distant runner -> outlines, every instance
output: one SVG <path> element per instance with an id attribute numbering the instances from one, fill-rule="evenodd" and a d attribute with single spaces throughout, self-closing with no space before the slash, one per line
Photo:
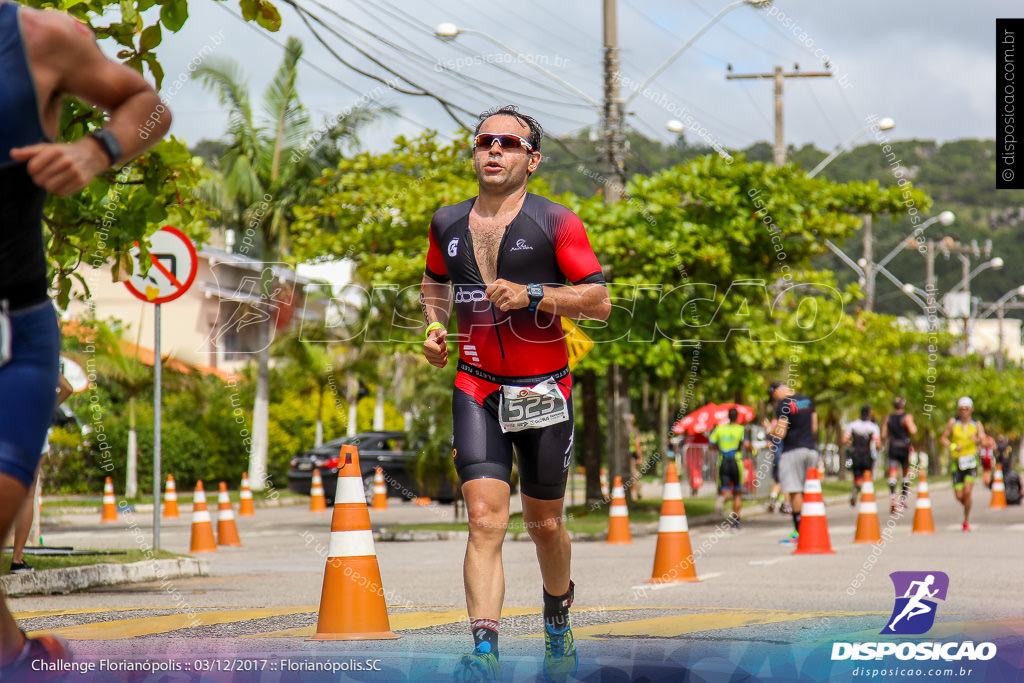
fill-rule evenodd
<path id="1" fill-rule="evenodd" d="M 964 510 L 963 523 L 963 532 L 970 532 L 969 516 L 972 505 L 972 496 L 973 484 L 977 477 L 978 457 L 978 447 L 985 435 L 982 424 L 972 419 L 973 409 L 973 400 L 968 397 L 961 397 L 958 402 L 958 418 L 950 418 L 940 439 L 941 444 L 950 449 L 952 479 L 956 498 L 962 505 Z"/>
<path id="2" fill-rule="evenodd" d="M 913 450 L 912 439 L 918 432 L 913 417 L 905 411 L 906 400 L 897 396 L 893 401 L 894 411 L 882 425 L 882 439 L 888 442 L 888 450 L 889 468 L 888 483 L 890 491 L 890 514 L 905 508 L 909 492 L 909 483 L 907 476 L 909 470 L 910 456 Z M 900 495 L 896 496 L 896 489 L 901 480 Z"/>
<path id="3" fill-rule="evenodd" d="M 716 425 L 709 437 L 709 442 L 715 446 L 719 452 L 719 490 L 722 496 L 722 506 L 732 497 L 732 513 L 727 517 L 733 531 L 739 531 L 742 505 L 743 471 L 743 450 L 750 447 L 749 442 L 744 438 L 745 430 L 743 426 L 737 423 L 738 411 L 735 407 L 728 410 L 728 423 Z"/>

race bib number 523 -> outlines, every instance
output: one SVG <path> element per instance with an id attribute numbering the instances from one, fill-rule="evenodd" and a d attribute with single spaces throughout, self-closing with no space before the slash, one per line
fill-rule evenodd
<path id="1" fill-rule="evenodd" d="M 569 419 L 567 403 L 554 379 L 550 378 L 532 387 L 503 385 L 501 389 L 501 398 L 499 408 L 499 418 L 503 433 L 543 427 L 565 421 Z"/>

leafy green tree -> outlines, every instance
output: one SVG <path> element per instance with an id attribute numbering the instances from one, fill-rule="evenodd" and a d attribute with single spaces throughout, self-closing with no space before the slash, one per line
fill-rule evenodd
<path id="1" fill-rule="evenodd" d="M 357 142 L 357 127 L 378 115 L 381 111 L 368 108 L 357 108 L 330 121 L 319 131 L 313 131 L 307 112 L 300 102 L 297 87 L 297 66 L 302 53 L 301 41 L 290 37 L 286 43 L 284 58 L 264 94 L 262 119 L 254 115 L 250 94 L 240 67 L 233 59 L 211 58 L 197 69 L 194 76 L 215 92 L 229 113 L 228 143 L 220 168 L 214 169 L 212 181 L 205 187 L 207 199 L 219 206 L 228 225 L 236 228 L 242 236 L 237 252 L 263 261 L 258 291 L 261 301 L 252 305 L 263 320 L 259 325 L 261 336 L 256 354 L 257 374 L 249 477 L 254 491 L 263 489 L 267 463 L 269 392 L 269 349 L 276 310 L 272 300 L 275 292 L 273 264 L 290 257 L 289 224 L 293 207 L 301 201 L 325 163 L 338 160 L 346 146 Z"/>
<path id="2" fill-rule="evenodd" d="M 199 184 L 199 172 L 183 142 L 172 136 L 124 168 L 106 172 L 81 192 L 68 197 L 49 196 L 45 210 L 45 241 L 59 308 L 66 308 L 71 296 L 88 296 L 89 286 L 76 270 L 84 262 L 97 268 L 111 262 L 115 279 L 122 279 L 131 273 L 130 248 L 164 223 L 173 223 L 194 238 L 205 235 L 204 222 L 209 214 L 205 207 L 192 199 L 191 190 Z M 179 32 L 188 17 L 188 0 L 18 0 L 29 7 L 62 10 L 87 24 L 101 41 L 113 41 L 119 47 L 117 58 L 141 73 L 147 68 L 159 90 L 165 75 L 157 55 L 164 31 Z M 103 113 L 75 98 L 66 98 L 57 137 L 61 141 L 75 140 L 103 124 Z M 244 18 L 276 31 L 281 22 L 276 6 L 266 0 L 240 0 Z M 159 5 L 159 13 L 146 12 Z M 75 291 L 74 279 L 81 289 Z"/>

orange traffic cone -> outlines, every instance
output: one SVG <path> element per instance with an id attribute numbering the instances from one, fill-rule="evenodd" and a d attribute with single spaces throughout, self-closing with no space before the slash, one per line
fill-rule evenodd
<path id="1" fill-rule="evenodd" d="M 202 481 L 198 480 L 196 486 L 193 501 L 193 508 L 190 553 L 210 552 L 218 550 L 215 539 Z"/>
<path id="2" fill-rule="evenodd" d="M 602 496 L 606 499 L 609 497 L 609 492 L 607 474 L 607 472 L 603 467 L 600 471 L 600 484 Z"/>
<path id="3" fill-rule="evenodd" d="M 104 491 L 101 518 L 100 523 L 117 521 L 116 503 L 115 499 L 113 486 L 111 477 L 106 477 L 104 487 Z"/>
<path id="4" fill-rule="evenodd" d="M 628 517 L 628 512 L 621 477 L 615 476 L 611 504 L 609 511 L 609 524 L 606 544 L 631 544 L 632 540 Z"/>
<path id="5" fill-rule="evenodd" d="M 432 503 L 432 499 L 428 497 L 422 496 L 414 498 L 414 504 L 418 506 L 428 506 Z"/>
<path id="6" fill-rule="evenodd" d="M 356 447 L 345 444 L 341 449 L 342 465 L 339 472 L 329 545 L 316 632 L 310 640 L 363 640 L 394 639 L 400 637 L 391 631 L 387 611 L 374 544 Z"/>
<path id="7" fill-rule="evenodd" d="M 935 533 L 935 529 L 933 519 L 931 501 L 929 495 L 925 472 L 921 471 L 912 529 L 912 534 L 931 534 Z"/>
<path id="8" fill-rule="evenodd" d="M 690 582 L 698 582 L 683 501 L 681 488 L 674 463 L 669 462 L 665 480 L 653 572 L 649 583 Z"/>
<path id="9" fill-rule="evenodd" d="M 996 465 L 993 481 L 991 489 L 992 493 L 989 509 L 1005 509 L 1007 506 L 1004 480 L 1001 463 Z"/>
<path id="10" fill-rule="evenodd" d="M 377 467 L 375 472 L 374 483 L 374 493 L 372 509 L 377 510 L 388 510 L 387 499 L 387 486 L 384 479 L 383 472 L 381 467 Z"/>
<path id="11" fill-rule="evenodd" d="M 792 554 L 827 554 L 835 552 L 831 547 L 820 480 L 817 468 L 812 467 L 808 469 L 805 485 L 804 497 L 798 533 L 797 547 Z"/>
<path id="12" fill-rule="evenodd" d="M 252 493 L 249 484 L 247 473 L 243 473 L 240 494 L 240 506 L 238 516 L 254 516 L 255 514 Z"/>
<path id="13" fill-rule="evenodd" d="M 854 543 L 875 543 L 881 541 L 880 528 L 871 472 L 865 470 L 863 483 L 861 489 L 861 500 L 859 508 Z"/>
<path id="14" fill-rule="evenodd" d="M 162 517 L 168 519 L 175 519 L 180 518 L 177 495 L 176 491 L 176 487 L 173 475 L 169 474 L 167 480 L 165 491 L 164 506 Z"/>
<path id="15" fill-rule="evenodd" d="M 219 545 L 234 546 L 242 546 L 231 505 L 227 487 L 225 482 L 219 482 L 218 516 L 217 535 Z"/>
<path id="16" fill-rule="evenodd" d="M 310 495 L 311 496 L 309 512 L 321 512 L 327 510 L 326 501 L 321 476 L 318 469 L 314 469 L 312 478 Z"/>

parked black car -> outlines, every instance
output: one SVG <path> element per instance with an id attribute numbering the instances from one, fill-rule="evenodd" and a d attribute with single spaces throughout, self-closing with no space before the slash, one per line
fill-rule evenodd
<path id="1" fill-rule="evenodd" d="M 360 465 L 367 502 L 372 502 L 375 470 L 378 466 L 382 468 L 389 496 L 410 499 L 422 496 L 428 496 L 442 502 L 452 502 L 456 488 L 451 481 L 443 480 L 436 492 L 423 492 L 416 481 L 415 472 L 415 463 L 418 451 L 416 440 L 411 440 L 407 432 L 388 432 L 367 432 L 333 440 L 299 453 L 291 460 L 288 476 L 288 489 L 293 492 L 306 495 L 310 493 L 313 469 L 318 468 L 322 478 L 325 496 L 329 505 L 334 501 L 340 463 L 339 459 L 341 447 L 345 445 L 354 445 L 358 448 Z"/>

